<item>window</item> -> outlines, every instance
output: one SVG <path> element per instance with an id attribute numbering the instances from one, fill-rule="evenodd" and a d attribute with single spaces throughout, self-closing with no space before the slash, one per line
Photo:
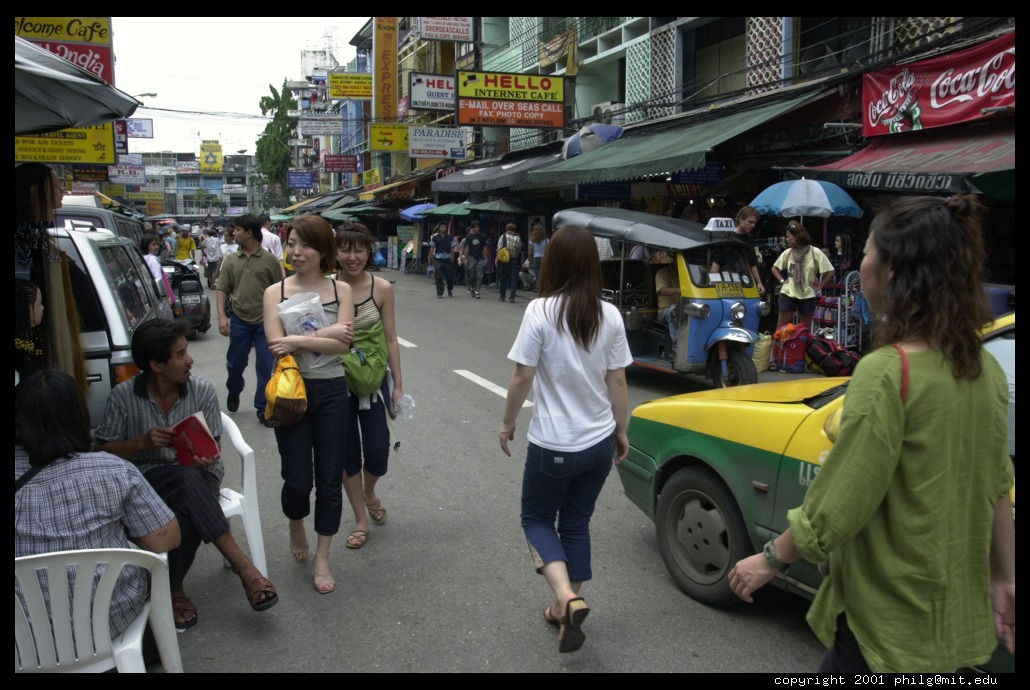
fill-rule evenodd
<path id="1" fill-rule="evenodd" d="M 693 96 L 699 101 L 711 100 L 723 94 L 743 90 L 746 86 L 746 26 L 744 17 L 727 17 L 698 28 L 695 32 L 696 47 L 694 56 L 695 66 L 695 78 L 692 87 L 688 86 L 685 90 L 684 96 Z"/>
<path id="2" fill-rule="evenodd" d="M 123 315 L 127 326 L 130 332 L 156 305 L 152 302 L 154 292 L 147 289 L 144 279 L 152 282 L 152 278 L 142 261 L 138 259 L 134 262 L 128 252 L 127 246 L 98 246 L 101 260 L 107 272 L 108 284 L 111 285 L 118 298 L 116 302 Z M 147 272 L 145 276 L 141 273 L 141 269 Z"/>
<path id="3" fill-rule="evenodd" d="M 798 70 L 801 77 L 818 77 L 837 71 L 843 66 L 850 66 L 867 57 L 870 52 L 872 19 L 868 17 L 797 17 L 798 52 L 796 60 Z"/>

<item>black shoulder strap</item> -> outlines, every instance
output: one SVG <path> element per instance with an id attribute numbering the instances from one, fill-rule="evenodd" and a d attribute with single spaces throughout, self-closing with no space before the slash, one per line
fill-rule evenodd
<path id="1" fill-rule="evenodd" d="M 283 281 L 280 281 L 281 293 L 281 302 L 284 302 L 286 298 L 285 297 L 285 280 L 281 280 Z"/>
<path id="2" fill-rule="evenodd" d="M 330 281 L 334 291 L 334 297 L 337 302 L 339 302 L 337 289 L 336 284 L 336 280 L 334 279 L 330 279 Z"/>
<path id="3" fill-rule="evenodd" d="M 16 493 L 42 469 L 42 467 L 33 466 L 17 479 L 15 484 L 14 491 Z"/>

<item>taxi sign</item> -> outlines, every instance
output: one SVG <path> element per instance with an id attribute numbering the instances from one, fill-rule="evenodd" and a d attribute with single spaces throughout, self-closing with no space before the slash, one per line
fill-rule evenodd
<path id="1" fill-rule="evenodd" d="M 708 222 L 704 229 L 707 231 L 732 231 L 736 229 L 736 223 L 732 218 L 718 217 L 713 217 Z"/>

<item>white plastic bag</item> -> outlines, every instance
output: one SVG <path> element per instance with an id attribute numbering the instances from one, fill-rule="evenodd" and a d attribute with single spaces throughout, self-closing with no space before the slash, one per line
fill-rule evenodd
<path id="1" fill-rule="evenodd" d="M 293 296 L 277 305 L 280 317 L 287 335 L 307 335 L 330 325 L 321 304 L 319 294 L 314 292 L 304 292 Z M 295 354 L 301 369 L 310 369 L 333 359 L 339 359 L 339 354 L 325 354 L 310 352 Z"/>

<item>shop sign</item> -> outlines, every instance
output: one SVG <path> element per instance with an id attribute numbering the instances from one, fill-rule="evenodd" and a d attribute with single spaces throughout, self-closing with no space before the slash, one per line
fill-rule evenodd
<path id="1" fill-rule="evenodd" d="M 165 205 L 163 200 L 159 201 L 155 200 L 148 200 L 146 203 L 146 215 L 158 215 L 165 212 Z"/>
<path id="2" fill-rule="evenodd" d="M 293 189 L 309 189 L 315 186 L 315 181 L 314 174 L 310 171 L 288 170 L 288 188 Z"/>
<path id="3" fill-rule="evenodd" d="M 673 173 L 671 182 L 678 184 L 688 184 L 710 186 L 718 183 L 722 181 L 724 176 L 724 163 L 711 161 L 713 162 L 707 162 L 704 167 L 696 170 L 681 171 Z"/>
<path id="4" fill-rule="evenodd" d="M 411 72 L 409 78 L 410 108 L 418 110 L 433 110 L 453 112 L 455 95 L 455 81 L 454 76 Z"/>
<path id="5" fill-rule="evenodd" d="M 124 195 L 131 200 L 154 201 L 163 201 L 164 197 L 164 192 L 128 192 Z"/>
<path id="6" fill-rule="evenodd" d="M 524 127 L 535 128 L 563 128 L 565 120 L 564 93 L 564 78 L 547 76 L 506 73 L 457 71 L 457 109 L 459 125 Z"/>
<path id="7" fill-rule="evenodd" d="M 863 134 L 867 137 L 948 126 L 957 123 L 978 120 L 990 115 L 992 111 L 987 109 L 1015 107 L 1015 32 L 1010 33 L 972 48 L 917 62 L 865 74 L 863 78 Z"/>
<path id="8" fill-rule="evenodd" d="M 330 100 L 370 100 L 373 95 L 373 75 L 369 73 L 339 73 L 335 72 L 328 75 L 329 95 Z"/>
<path id="9" fill-rule="evenodd" d="M 413 158 L 466 158 L 466 142 L 467 130 L 463 128 L 421 127 L 411 127 L 409 137 L 409 156 Z"/>
<path id="10" fill-rule="evenodd" d="M 95 194 L 98 190 L 98 184 L 95 182 L 84 182 L 74 181 L 68 194 L 77 195 L 90 195 Z"/>
<path id="11" fill-rule="evenodd" d="M 338 136 L 343 134 L 343 113 L 320 113 L 305 111 L 298 121 L 298 132 L 301 137 L 318 136 Z"/>
<path id="12" fill-rule="evenodd" d="M 373 17 L 373 44 L 373 119 L 380 121 L 394 121 L 397 116 L 397 102 L 398 74 L 397 53 L 399 17 Z"/>
<path id="13" fill-rule="evenodd" d="M 576 200 L 628 200 L 630 197 L 631 181 L 619 181 L 595 183 L 578 183 L 576 186 Z"/>
<path id="14" fill-rule="evenodd" d="M 89 163 L 109 165 L 116 163 L 113 127 L 112 123 L 105 123 L 89 127 L 68 129 L 27 137 L 15 137 L 15 162 L 67 163 Z"/>
<path id="15" fill-rule="evenodd" d="M 200 162 L 196 160 L 192 160 L 188 161 L 176 161 L 176 170 L 178 174 L 199 174 L 200 170 Z"/>
<path id="16" fill-rule="evenodd" d="M 130 138 L 154 138 L 153 119 L 130 118 L 126 120 L 127 124 L 127 136 Z"/>
<path id="17" fill-rule="evenodd" d="M 110 181 L 114 183 L 140 185 L 145 183 L 145 167 L 142 165 L 119 164 L 110 167 L 108 173 Z"/>
<path id="18" fill-rule="evenodd" d="M 108 179 L 108 166 L 84 165 L 76 165 L 72 166 L 73 180 L 80 182 L 106 182 Z"/>
<path id="19" fill-rule="evenodd" d="M 381 151 L 402 152 L 407 153 L 409 149 L 409 125 L 390 125 L 373 123 L 369 125 L 369 150 Z"/>
<path id="20" fill-rule="evenodd" d="M 366 191 L 380 187 L 382 184 L 381 170 L 378 168 L 373 168 L 375 169 L 365 171 L 363 174 L 363 185 Z"/>
<path id="21" fill-rule="evenodd" d="M 351 173 L 358 172 L 358 155 L 325 154 L 324 159 L 324 165 L 326 173 Z"/>
<path id="22" fill-rule="evenodd" d="M 474 17 L 419 17 L 417 26 L 418 36 L 424 40 L 439 41 L 473 42 L 473 33 Z"/>

